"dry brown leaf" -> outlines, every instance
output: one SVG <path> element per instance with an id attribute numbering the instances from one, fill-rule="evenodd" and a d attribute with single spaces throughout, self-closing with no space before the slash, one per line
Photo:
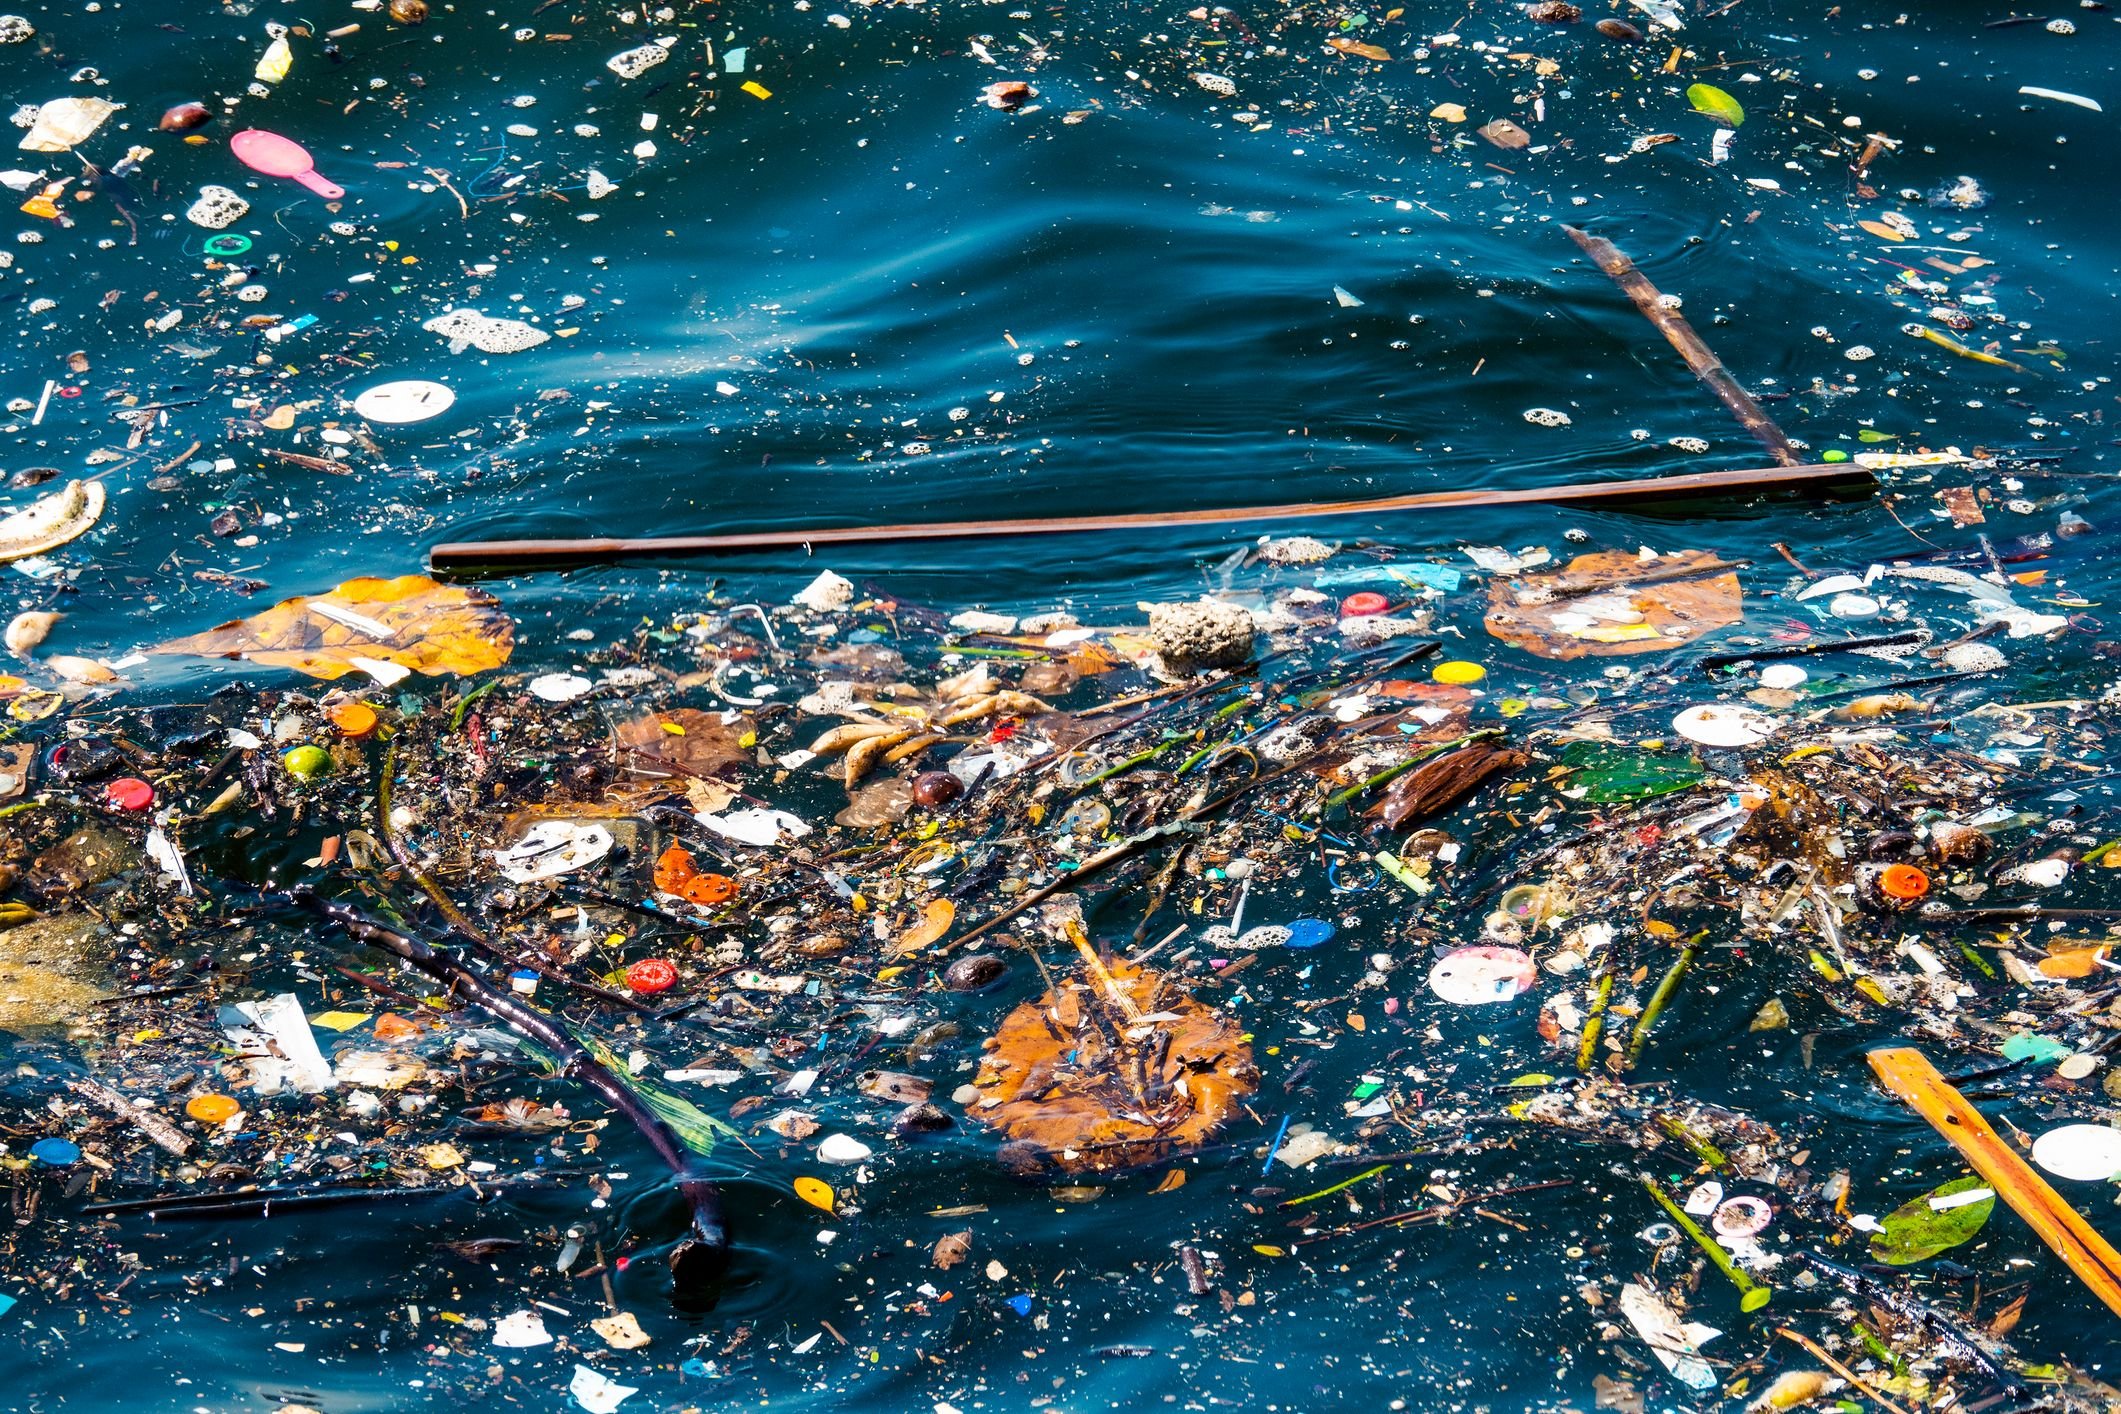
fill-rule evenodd
<path id="1" fill-rule="evenodd" d="M 1161 974 L 1114 963 L 1104 969 L 1110 982 L 1071 981 L 1009 1013 L 988 1043 L 974 1086 L 981 1094 L 967 1108 L 972 1119 L 1000 1130 L 1037 1159 L 1067 1172 L 1116 1170 L 1171 1158 L 1204 1142 L 1259 1084 L 1241 1024 L 1180 991 Z"/>
<path id="2" fill-rule="evenodd" d="M 1857 223 L 1864 231 L 1878 238 L 1894 242 L 1900 242 L 1906 239 L 1905 235 L 1882 223 L 1870 220 L 1861 220 Z"/>
<path id="3" fill-rule="evenodd" d="M 1955 526 L 1963 527 L 1985 523 L 1985 514 L 1975 489 L 1969 486 L 1952 486 L 1940 489 L 1937 494 L 1944 504 Z"/>
<path id="4" fill-rule="evenodd" d="M 1577 556 L 1560 572 L 1495 578 L 1485 625 L 1492 636 L 1542 657 L 1559 660 L 1669 650 L 1742 620 L 1742 592 L 1734 568 L 1709 551 L 1681 551 L 1645 563 L 1628 552 L 1612 551 Z"/>
<path id="5" fill-rule="evenodd" d="M 612 723 L 618 745 L 631 756 L 636 769 L 673 771 L 682 776 L 711 777 L 754 762 L 753 748 L 742 744 L 754 736 L 755 726 L 750 716 L 740 714 L 734 722 L 725 722 L 717 715 L 684 707 L 661 712 L 646 712 Z"/>
<path id="6" fill-rule="evenodd" d="M 1383 47 L 1338 37 L 1331 37 L 1326 40 L 1327 45 L 1340 53 L 1363 58 L 1382 63 L 1391 61 L 1392 55 Z"/>
<path id="7" fill-rule="evenodd" d="M 297 596 L 254 616 L 156 646 L 151 652 L 237 658 L 294 670 L 329 681 L 356 669 L 355 658 L 393 663 L 429 676 L 474 674 L 506 663 L 513 648 L 513 624 L 494 598 L 475 589 L 440 584 L 426 576 L 408 575 L 392 579 L 362 578 L 349 581 L 324 596 Z"/>
<path id="8" fill-rule="evenodd" d="M 1381 817 L 1388 828 L 1396 830 L 1443 813 L 1473 793 L 1491 775 L 1515 770 L 1527 763 L 1525 754 L 1488 741 L 1478 741 L 1434 758 L 1397 778 L 1379 803 L 1367 813 Z"/>
<path id="9" fill-rule="evenodd" d="M 1493 144 L 1504 149 L 1523 149 L 1531 143 L 1531 137 L 1528 132 L 1510 120 L 1498 118 L 1483 125 L 1476 131 Z"/>

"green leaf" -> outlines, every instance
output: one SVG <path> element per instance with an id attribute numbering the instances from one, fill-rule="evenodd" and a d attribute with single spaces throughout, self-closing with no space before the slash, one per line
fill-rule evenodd
<path id="1" fill-rule="evenodd" d="M 1563 749 L 1559 760 L 1574 771 L 1562 787 L 1574 797 L 1592 804 L 1612 804 L 1640 800 L 1687 789 L 1705 779 L 1705 771 L 1689 756 L 1676 753 L 1657 753 L 1590 742 L 1574 742 Z"/>
<path id="2" fill-rule="evenodd" d="M 1712 85 L 1696 83 L 1687 89 L 1686 97 L 1695 110 L 1722 122 L 1733 128 L 1741 126 L 1745 120 L 1745 112 L 1742 106 L 1732 95 Z"/>
<path id="3" fill-rule="evenodd" d="M 1948 1182 L 1900 1207 L 1882 1219 L 1882 1231 L 1872 1235 L 1870 1252 L 1875 1260 L 1892 1265 L 1908 1265 L 1927 1259 L 1973 1238 L 1982 1229 L 1996 1206 L 1993 1192 L 1980 1200 L 1938 1210 L 1931 1201 L 1988 1187 L 1980 1177 L 1968 1176 Z"/>
<path id="4" fill-rule="evenodd" d="M 687 1148 L 702 1156 L 710 1155 L 722 1137 L 740 1138 L 739 1130 L 701 1110 L 686 1100 L 639 1076 L 631 1075 L 620 1058 L 597 1039 L 575 1032 L 576 1038 L 599 1062 L 628 1085 L 657 1116 L 674 1131 Z"/>

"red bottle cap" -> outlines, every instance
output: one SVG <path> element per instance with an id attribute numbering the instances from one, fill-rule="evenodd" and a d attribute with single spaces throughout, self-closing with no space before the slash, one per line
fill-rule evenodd
<path id="1" fill-rule="evenodd" d="M 148 810 L 155 802 L 155 791 L 149 782 L 136 778 L 126 777 L 111 781 L 105 786 L 104 796 L 106 804 L 113 809 L 136 812 Z"/>
<path id="2" fill-rule="evenodd" d="M 631 990 L 640 994 L 654 994 L 669 990 L 677 982 L 677 968 L 669 961 L 658 957 L 636 962 L 629 966 L 625 974 L 626 983 Z"/>
<path id="3" fill-rule="evenodd" d="M 1345 617 L 1362 617 L 1384 614 L 1390 606 L 1388 599 L 1380 593 L 1365 591 L 1353 594 L 1344 599 L 1340 606 L 1340 616 Z"/>

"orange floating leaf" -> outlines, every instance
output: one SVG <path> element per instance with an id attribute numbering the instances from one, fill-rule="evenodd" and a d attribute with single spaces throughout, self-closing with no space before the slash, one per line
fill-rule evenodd
<path id="1" fill-rule="evenodd" d="M 1257 1089 L 1259 1077 L 1242 1027 L 1236 1020 L 1192 998 L 1161 974 L 1116 963 L 1100 965 L 1098 979 L 1061 981 L 1056 990 L 1012 1010 L 986 1045 L 968 1115 L 1004 1133 L 1025 1168 L 1052 1166 L 1066 1172 L 1124 1169 L 1171 1158 L 1203 1143 Z"/>
<path id="2" fill-rule="evenodd" d="M 360 578 L 346 582 L 326 595 L 292 597 L 252 617 L 158 645 L 151 652 L 245 659 L 331 681 L 361 666 L 358 660 L 396 665 L 429 676 L 474 674 L 506 663 L 513 649 L 513 624 L 493 597 L 475 589 L 441 584 L 427 576 L 409 575 L 392 579 Z"/>
<path id="3" fill-rule="evenodd" d="M 1343 54 L 1368 59 L 1378 63 L 1390 62 L 1393 56 L 1383 47 L 1338 37 L 1332 37 L 1325 40 L 1328 46 Z"/>
<path id="4" fill-rule="evenodd" d="M 796 1178 L 793 1182 L 794 1192 L 804 1201 L 828 1213 L 835 1212 L 835 1193 L 830 1185 L 817 1178 L 805 1176 Z"/>
<path id="5" fill-rule="evenodd" d="M 893 942 L 894 952 L 901 957 L 923 950 L 947 934 L 955 918 L 955 905 L 950 899 L 937 899 L 926 905 L 921 919 L 910 927 Z"/>
<path id="6" fill-rule="evenodd" d="M 1708 551 L 1680 551 L 1647 562 L 1628 552 L 1614 551 L 1580 555 L 1558 572 L 1494 578 L 1485 626 L 1490 635 L 1544 658 L 1561 659 L 1671 650 L 1743 619 L 1742 592 L 1734 567 Z"/>

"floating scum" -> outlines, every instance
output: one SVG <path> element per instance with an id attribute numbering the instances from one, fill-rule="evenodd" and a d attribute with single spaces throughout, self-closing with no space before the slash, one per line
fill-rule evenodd
<path id="1" fill-rule="evenodd" d="M 821 1251 L 864 1253 L 1006 1322 L 1039 1306 L 1008 1216 L 1021 1204 L 1161 1204 L 1193 1300 L 1271 1302 L 1318 1268 L 1422 1241 L 1527 1243 L 1575 1277 L 1555 1328 L 1609 1390 L 1788 1407 L 1839 1389 L 1912 1409 L 2031 1390 L 2090 1409 L 2097 1384 L 2011 1342 L 2029 1268 L 2118 1292 L 2084 1195 L 2121 1161 L 2106 1116 L 2111 826 L 2100 766 L 2117 705 L 2048 602 L 2069 593 L 2070 537 L 2039 533 L 1877 564 L 1741 563 L 1708 548 L 1479 546 L 1427 552 L 1268 539 L 1230 558 L 1217 596 L 1110 613 L 1008 613 L 897 602 L 827 573 L 782 605 L 692 596 L 622 643 L 525 646 L 503 602 L 418 576 L 359 580 L 154 649 L 218 660 L 231 686 L 198 707 L 133 706 L 122 679 L 43 691 L 11 796 L 0 968 L 48 976 L 48 1019 L 97 1044 L 74 1083 L 10 1122 L 36 1144 L 18 1172 L 51 1214 L 0 1266 L 17 1290 L 49 1301 L 48 1245 L 107 1222 L 270 1221 L 320 1205 L 415 1211 L 454 1226 L 452 1195 L 487 1195 L 489 1221 L 540 1258 L 504 1295 L 459 1298 L 449 1347 L 522 1352 L 524 1378 L 572 1389 L 576 1366 L 545 1346 L 559 1327 L 611 1388 L 665 1391 L 688 1334 L 669 1302 L 711 1307 L 808 1213 Z M 1974 1085 L 2004 1086 L 2030 1155 L 1937 1143 L 1904 1168 L 1830 1115 L 1771 1126 L 1695 1067 L 1785 1046 L 1825 1071 L 1824 1038 L 1898 1034 Z M 1881 1098 L 1960 1138 L 1943 1085 L 1903 1066 Z M 594 1322 L 565 1299 L 570 1271 L 593 1259 L 633 1272 Z M 929 1338 L 912 1313 L 829 1327 L 882 1357 Z M 913 1191 L 947 1225 L 900 1252 L 891 1213 Z M 2003 474 L 1965 457 L 1935 463 L 1940 505 Z M 1994 672 L 2037 662 L 2056 696 L 2013 702 Z M 227 1177 L 264 1135 L 276 1154 L 253 1191 Z M 109 919 L 155 919 L 114 951 Z M 1361 1078 L 1319 1085 L 1329 1055 Z"/>

